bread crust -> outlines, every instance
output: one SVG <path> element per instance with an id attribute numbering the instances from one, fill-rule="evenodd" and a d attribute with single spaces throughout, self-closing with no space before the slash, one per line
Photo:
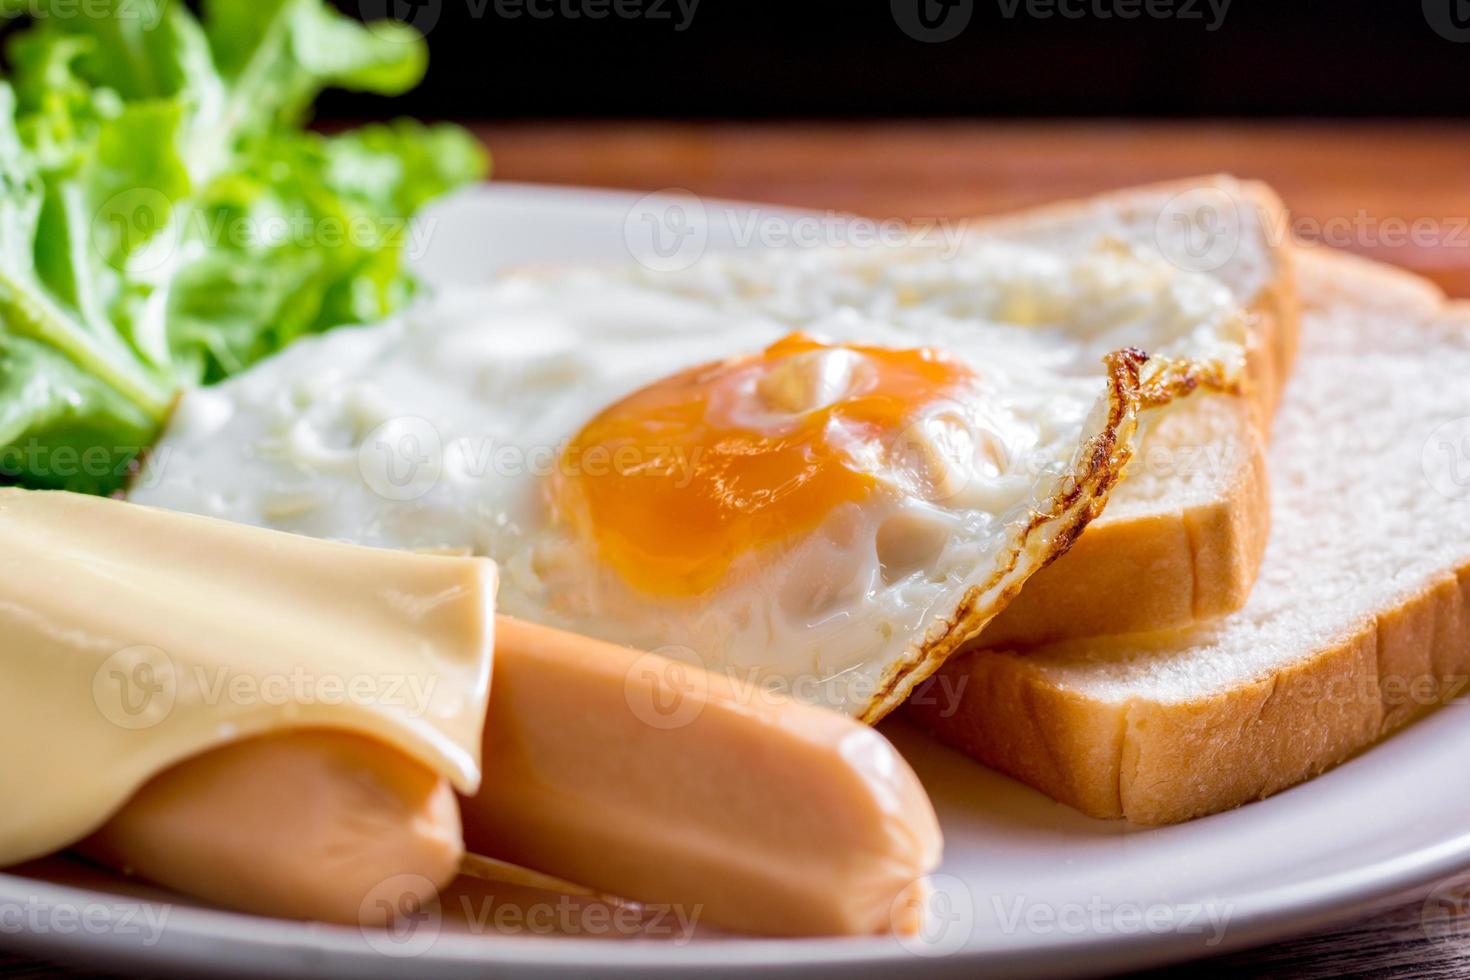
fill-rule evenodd
<path id="1" fill-rule="evenodd" d="M 1286 208 L 1267 185 L 1218 176 L 1154 184 L 1076 202 L 1066 202 L 996 219 L 981 226 L 1001 231 L 1041 220 L 1060 220 L 1083 209 L 1131 209 L 1138 201 L 1204 187 L 1225 186 L 1258 209 L 1270 244 L 1273 273 L 1246 307 L 1252 323 L 1247 353 L 1247 396 L 1243 399 L 1202 392 L 1172 410 L 1172 440 L 1160 447 L 1152 437 L 1143 442 L 1140 458 L 1161 449 L 1175 453 L 1205 451 L 1215 442 L 1224 417 L 1232 446 L 1210 498 L 1182 505 L 1172 498 L 1145 503 L 1132 500 L 1126 475 L 1107 510 L 1090 525 L 1071 550 L 1033 576 L 1022 591 L 982 633 L 976 645 L 985 647 L 1026 646 L 1064 639 L 1177 627 L 1230 613 L 1244 604 L 1259 570 L 1269 532 L 1269 499 L 1265 457 L 1269 426 L 1299 346 L 1300 310 L 1292 248 L 1285 240 Z M 1189 436 L 1195 430 L 1210 436 Z"/>
<path id="2" fill-rule="evenodd" d="M 1089 815 L 1151 825 L 1183 821 L 1260 799 L 1321 773 L 1459 694 L 1470 677 L 1470 566 L 1445 569 L 1421 587 L 1356 622 L 1348 622 L 1331 642 L 1248 684 L 1195 700 L 1162 702 L 1139 697 L 1105 700 L 1060 683 L 1025 655 L 980 651 L 954 658 L 941 672 L 946 690 L 964 692 L 957 706 L 940 698 L 916 698 L 907 715 L 943 741 Z M 1470 327 L 1470 304 L 1448 304 L 1430 283 L 1366 260 L 1336 255 L 1302 255 L 1322 294 L 1344 296 L 1358 308 L 1402 309 L 1407 315 L 1427 318 L 1451 313 Z"/>
<path id="3" fill-rule="evenodd" d="M 1048 682 L 1046 675 L 1029 668 L 1023 656 L 971 654 L 955 658 L 942 669 L 954 691 L 960 677 L 965 685 L 961 709 L 945 716 L 942 698 L 916 699 L 907 716 L 945 743 L 1093 817 L 1156 825 L 1180 822 L 1254 802 L 1322 773 L 1461 693 L 1470 677 L 1470 569 L 1468 565 L 1438 579 L 1404 602 L 1352 627 L 1342 639 L 1267 677 L 1213 697 L 1186 702 L 1102 701 Z"/>
<path id="4" fill-rule="evenodd" d="M 1128 480 L 1121 482 L 1108 509 L 1079 538 L 1070 551 L 1036 574 L 972 645 L 982 647 L 1022 647 L 1060 640 L 1176 627 L 1223 615 L 1244 605 L 1259 569 L 1268 537 L 1270 514 L 1264 432 L 1254 419 L 1254 410 L 1240 398 L 1213 394 L 1195 396 L 1178 409 L 1168 431 L 1145 442 L 1135 466 L 1147 468 L 1158 453 L 1168 467 L 1189 467 L 1193 458 L 1224 469 L 1210 498 L 1164 509 L 1127 507 Z M 1223 440 L 1214 437 L 1223 425 L 1230 431 Z M 1211 433 L 1209 440 L 1194 433 Z"/>

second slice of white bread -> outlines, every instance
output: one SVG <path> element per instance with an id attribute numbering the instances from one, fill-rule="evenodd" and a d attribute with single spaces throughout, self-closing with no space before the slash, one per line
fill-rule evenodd
<path id="1" fill-rule="evenodd" d="M 1264 458 L 1267 429 L 1298 344 L 1299 308 L 1291 249 L 1285 241 L 1286 212 L 1279 198 L 1265 185 L 1218 174 L 1138 187 L 978 222 L 974 232 L 1053 249 L 1087 249 L 1101 238 L 1117 239 L 1223 281 L 1250 317 L 1247 395 L 1197 394 L 1169 410 L 1145 434 L 1127 474 L 1113 492 L 1105 511 L 1088 527 L 1070 551 L 1036 574 L 982 635 L 989 644 L 1024 644 L 1185 625 L 1231 612 L 1245 603 L 1257 574 L 1269 528 L 1269 504 Z"/>
<path id="2" fill-rule="evenodd" d="M 1454 694 L 1470 674 L 1470 500 L 1455 479 L 1470 480 L 1470 430 L 1441 427 L 1470 417 L 1470 304 L 1447 303 L 1433 285 L 1388 267 L 1332 254 L 1306 254 L 1299 261 L 1304 314 L 1302 355 L 1277 418 L 1269 459 L 1273 486 L 1273 534 L 1255 589 L 1244 608 L 1215 622 L 1180 631 L 1071 641 L 1020 652 L 980 650 L 953 658 L 907 708 L 911 717 L 942 740 L 1092 816 L 1155 824 L 1185 820 L 1263 798 L 1340 762 Z"/>

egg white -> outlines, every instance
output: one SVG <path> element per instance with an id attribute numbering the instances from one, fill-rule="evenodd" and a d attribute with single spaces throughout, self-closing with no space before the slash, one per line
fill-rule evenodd
<path id="1" fill-rule="evenodd" d="M 694 662 L 869 719 L 893 706 L 927 648 L 948 650 L 975 630 L 1101 506 L 1093 498 L 1057 505 L 1083 479 L 1098 479 L 1086 492 L 1104 497 L 1127 446 L 1088 458 L 1132 423 L 1103 369 L 1105 355 L 1124 346 L 1215 365 L 1226 378 L 1240 373 L 1245 329 L 1226 286 L 1109 242 L 1075 255 L 980 240 L 951 257 L 910 250 L 793 251 L 702 261 L 683 273 L 587 268 L 508 276 L 483 287 L 439 294 L 394 321 L 305 339 L 232 381 L 188 394 L 130 497 L 136 501 L 318 536 L 396 548 L 463 547 L 498 559 L 503 569 L 500 606 L 505 612 Z M 897 348 L 938 347 L 964 360 L 982 379 L 983 399 L 954 406 L 967 425 L 912 428 L 902 436 L 948 469 L 945 493 L 920 496 L 895 483 L 890 492 L 837 507 L 816 531 L 746 551 L 712 592 L 695 597 L 654 596 L 628 586 L 568 529 L 550 519 L 543 485 L 569 439 L 601 408 L 659 378 L 696 364 L 756 352 L 795 329 L 837 340 Z M 977 433 L 1003 449 L 999 468 L 964 437 Z"/>

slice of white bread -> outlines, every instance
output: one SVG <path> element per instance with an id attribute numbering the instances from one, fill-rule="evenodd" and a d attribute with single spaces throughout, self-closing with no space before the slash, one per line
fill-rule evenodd
<path id="1" fill-rule="evenodd" d="M 1433 285 L 1385 266 L 1334 254 L 1302 254 L 1299 277 L 1305 305 L 1302 355 L 1276 421 L 1269 457 L 1273 486 L 1273 532 L 1259 580 L 1245 608 L 1215 622 L 1180 631 L 1073 641 L 1022 652 L 982 650 L 955 657 L 908 708 L 911 717 L 942 740 L 1090 815 L 1154 824 L 1185 820 L 1265 797 L 1333 766 L 1452 695 L 1470 673 L 1470 303 L 1447 303 Z"/>
<path id="2" fill-rule="evenodd" d="M 1290 250 L 1284 243 L 1285 211 L 1278 197 L 1263 184 L 1213 176 L 1146 186 L 982 221 L 973 232 L 1054 248 L 1087 248 L 1106 235 L 1162 255 L 1186 268 L 1219 277 L 1251 316 L 1248 389 L 1244 398 L 1199 393 L 1169 411 L 1145 436 L 1124 480 L 1114 491 L 1107 507 L 1066 554 L 1034 577 L 982 635 L 990 645 L 1033 644 L 1052 640 L 1180 626 L 1232 612 L 1246 601 L 1260 565 L 1270 521 L 1264 458 L 1265 434 L 1297 346 L 1299 311 Z"/>

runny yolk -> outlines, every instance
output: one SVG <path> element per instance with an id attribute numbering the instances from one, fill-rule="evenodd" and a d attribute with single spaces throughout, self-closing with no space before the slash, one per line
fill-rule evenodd
<path id="1" fill-rule="evenodd" d="M 905 433 L 932 405 L 960 398 L 978 379 L 965 365 L 934 349 L 894 349 L 827 342 L 796 332 L 759 353 L 693 368 L 655 382 L 609 407 L 590 421 L 566 447 L 549 485 L 554 517 L 567 523 L 630 585 L 650 593 L 693 596 L 716 584 L 740 554 L 815 529 L 840 504 L 862 501 L 880 491 L 898 460 Z"/>

